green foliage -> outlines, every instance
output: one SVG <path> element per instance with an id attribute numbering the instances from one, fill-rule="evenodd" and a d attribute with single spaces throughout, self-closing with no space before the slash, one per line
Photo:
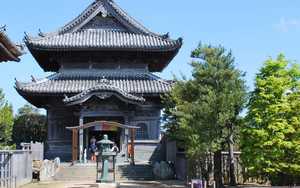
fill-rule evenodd
<path id="1" fill-rule="evenodd" d="M 221 150 L 229 135 L 228 125 L 236 124 L 239 115 L 243 108 L 246 98 L 246 88 L 244 78 L 244 73 L 235 68 L 234 61 L 231 51 L 227 52 L 223 47 L 215 47 L 200 44 L 192 53 L 194 60 L 190 65 L 193 67 L 192 78 L 188 80 L 184 78 L 180 80 L 177 79 L 172 91 L 164 99 L 165 109 L 164 114 L 165 125 L 168 135 L 177 140 L 187 152 L 190 158 L 195 158 L 201 156 L 207 156 L 212 153 Z"/>
<path id="2" fill-rule="evenodd" d="M 5 98 L 5 96 L 0 88 L 0 145 L 5 146 L 6 146 L 10 143 L 11 139 L 12 130 L 13 122 L 13 113 L 12 106 L 8 104 L 8 103 Z"/>
<path id="3" fill-rule="evenodd" d="M 32 142 L 30 141 L 39 142 L 46 142 L 47 132 L 46 119 L 45 115 L 40 114 L 38 110 L 30 105 L 24 105 L 23 107 L 18 110 L 18 113 L 14 120 L 13 133 L 13 142 L 18 145 L 23 142 Z"/>
<path id="4" fill-rule="evenodd" d="M 19 116 L 31 114 L 39 114 L 39 110 L 31 105 L 27 104 L 26 104 L 18 110 L 18 115 L 16 116 Z"/>
<path id="5" fill-rule="evenodd" d="M 298 66 L 286 60 L 283 55 L 279 55 L 277 59 L 268 59 L 264 64 L 256 78 L 255 89 L 251 95 L 248 107 L 249 111 L 246 118 L 246 123 L 242 130 L 242 141 L 241 145 L 243 162 L 247 166 L 247 170 L 250 176 L 267 177 L 272 179 L 277 176 L 285 177 L 285 175 L 294 177 L 296 176 L 300 177 L 300 89 L 300 70 Z"/>

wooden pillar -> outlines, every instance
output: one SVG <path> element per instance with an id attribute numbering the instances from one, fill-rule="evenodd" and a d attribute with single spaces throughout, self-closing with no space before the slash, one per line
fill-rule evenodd
<path id="1" fill-rule="evenodd" d="M 135 165 L 135 142 L 134 144 L 135 140 L 135 129 L 130 129 L 131 131 L 131 164 L 134 165 Z"/>
<path id="2" fill-rule="evenodd" d="M 77 129 L 73 129 L 72 132 L 72 161 L 73 163 L 78 160 L 78 131 Z"/>
<path id="3" fill-rule="evenodd" d="M 89 139 L 90 141 L 89 134 L 89 129 L 85 129 L 85 148 L 88 152 L 89 146 Z"/>

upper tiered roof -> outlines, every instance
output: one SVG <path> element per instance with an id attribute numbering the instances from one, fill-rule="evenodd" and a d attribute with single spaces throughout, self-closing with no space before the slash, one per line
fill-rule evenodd
<path id="1" fill-rule="evenodd" d="M 83 11 L 80 15 L 70 22 L 56 31 L 51 33 L 44 33 L 40 32 L 38 37 L 31 37 L 27 35 L 25 38 L 25 42 L 31 52 L 41 66 L 46 71 L 58 71 L 60 67 L 58 60 L 54 58 L 57 56 L 62 57 L 62 52 L 66 52 L 79 51 L 83 53 L 86 52 L 94 52 L 94 51 L 106 53 L 108 51 L 119 51 L 131 53 L 131 57 L 140 52 L 147 53 L 154 53 L 157 60 L 156 63 L 159 64 L 155 69 L 152 65 L 149 71 L 161 71 L 171 60 L 176 55 L 182 44 L 182 38 L 175 40 L 170 39 L 168 34 L 164 35 L 157 34 L 149 30 L 133 18 L 131 17 L 112 0 L 95 0 L 88 8 Z"/>
<path id="2" fill-rule="evenodd" d="M 5 29 L 5 25 L 4 27 L 0 27 L 0 62 L 13 61 L 19 62 L 20 61 L 19 56 L 21 56 L 23 53 L 22 46 L 18 46 L 11 41 L 5 33 L 6 27 Z"/>

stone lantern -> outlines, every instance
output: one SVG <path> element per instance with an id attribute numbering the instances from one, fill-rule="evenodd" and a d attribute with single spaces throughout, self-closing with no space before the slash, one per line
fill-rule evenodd
<path id="1" fill-rule="evenodd" d="M 115 158 L 117 154 L 116 152 L 112 152 L 111 150 L 111 146 L 115 143 L 109 140 L 107 135 L 104 135 L 102 140 L 98 142 L 97 143 L 99 150 L 100 148 L 100 152 L 97 156 L 97 180 L 95 180 L 99 183 L 104 183 L 115 182 Z M 109 160 L 112 156 L 113 160 L 113 180 L 110 179 L 109 174 Z M 100 165 L 100 163 L 102 160 L 102 165 Z"/>

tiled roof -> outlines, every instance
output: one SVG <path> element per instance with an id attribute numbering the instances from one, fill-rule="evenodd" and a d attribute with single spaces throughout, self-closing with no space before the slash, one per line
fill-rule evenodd
<path id="1" fill-rule="evenodd" d="M 169 51 L 177 49 L 182 45 L 182 40 L 175 40 L 165 39 L 157 36 L 138 34 L 117 31 L 97 29 L 90 29 L 88 30 L 84 30 L 73 33 L 69 33 L 58 35 L 46 36 L 28 40 L 27 43 L 31 48 L 44 49 L 66 49 L 70 48 L 75 49 L 89 49 L 93 48 L 98 49 L 113 49 L 140 50 L 163 51 Z"/>
<path id="2" fill-rule="evenodd" d="M 113 0 L 95 0 L 92 4 L 87 7 L 82 13 L 73 20 L 67 24 L 63 27 L 59 29 L 58 33 L 63 34 L 67 32 L 72 32 L 77 31 L 94 17 L 100 13 L 101 13 L 106 16 L 112 16 L 116 18 L 119 22 L 126 26 L 129 30 L 129 31 L 137 33 L 146 34 L 156 35 L 156 34 L 150 31 L 120 8 Z"/>
<path id="3" fill-rule="evenodd" d="M 13 43 L 8 37 L 5 33 L 5 27 L 0 27 L 0 62 L 5 61 L 15 61 L 19 62 L 20 61 L 19 56 L 21 56 L 23 53 L 22 48 L 18 46 Z"/>
<path id="4" fill-rule="evenodd" d="M 171 87 L 170 83 L 158 77 L 151 73 L 144 71 L 95 71 L 87 70 L 75 71 L 65 70 L 65 71 L 52 75 L 45 79 L 40 80 L 36 80 L 30 83 L 24 83 L 16 82 L 16 89 L 22 93 L 33 94 L 78 94 L 87 90 L 95 87 L 101 85 L 102 79 L 107 79 L 109 84 L 113 87 L 117 88 L 129 94 L 140 96 L 149 94 L 153 94 L 157 95 L 165 93 L 170 91 Z"/>

